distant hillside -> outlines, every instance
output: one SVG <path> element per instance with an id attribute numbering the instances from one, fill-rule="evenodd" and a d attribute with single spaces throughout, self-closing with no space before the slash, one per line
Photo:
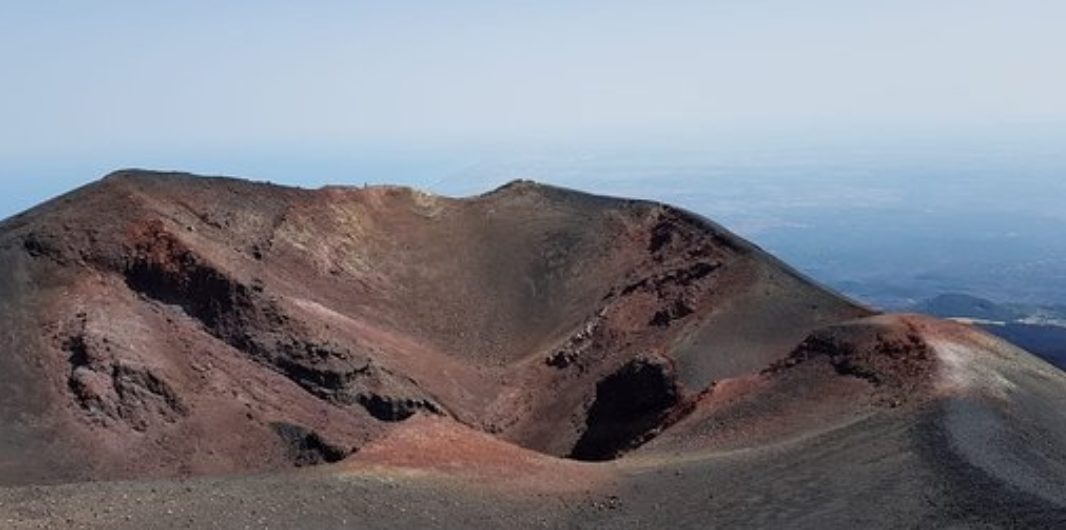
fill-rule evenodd
<path id="1" fill-rule="evenodd" d="M 1021 313 L 1010 307 L 977 297 L 965 294 L 951 293 L 937 296 L 919 303 L 913 309 L 923 313 L 946 317 L 960 317 L 994 321 L 1011 321 L 1023 318 Z"/>
<path id="2" fill-rule="evenodd" d="M 1017 323 L 1012 322 L 1001 326 L 997 325 L 980 325 L 983 329 L 1023 348 L 1066 370 L 1066 327 L 1046 325 Z"/>
<path id="3" fill-rule="evenodd" d="M 1043 306 L 1039 307 L 1016 304 L 1004 304 L 965 294 L 951 293 L 941 295 L 914 305 L 911 310 L 945 318 L 974 319 L 978 326 L 1027 350 L 1066 370 L 1066 308 Z"/>

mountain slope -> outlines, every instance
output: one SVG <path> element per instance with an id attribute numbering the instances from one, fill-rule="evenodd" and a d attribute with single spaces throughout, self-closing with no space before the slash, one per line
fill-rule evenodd
<path id="1" fill-rule="evenodd" d="M 585 418 L 599 383 L 616 372 L 635 368 L 655 375 L 663 403 L 626 436 L 634 440 L 714 379 L 757 369 L 781 354 L 813 327 L 867 312 L 820 289 L 722 229 L 686 213 L 656 204 L 603 198 L 520 182 L 471 199 L 448 199 L 399 188 L 301 190 L 240 181 L 124 171 L 0 224 L 0 259 L 12 273 L 0 288 L 7 345 L 4 384 L 25 401 L 12 400 L 5 418 L 27 434 L 0 449 L 15 466 L 44 468 L 5 475 L 5 479 L 58 473 L 57 478 L 164 476 L 282 468 L 294 463 L 341 458 L 416 412 L 443 415 L 524 446 L 562 456 L 572 453 L 592 418 Z M 65 442 L 43 453 L 30 442 L 49 431 Z M 608 458 L 633 440 L 618 440 L 615 447 L 583 449 L 592 458 Z M 737 318 L 763 314 L 739 327 Z"/>
<path id="2" fill-rule="evenodd" d="M 453 200 L 398 187 L 300 189 L 183 174 L 124 171 L 0 223 L 0 363 L 0 422 L 0 513 L 15 527 L 50 523 L 54 514 L 77 524 L 111 527 L 253 525 L 268 511 L 284 526 L 308 528 L 393 525 L 644 526 L 648 524 L 819 527 L 949 525 L 1048 526 L 1066 519 L 1065 375 L 1027 353 L 971 327 L 913 315 L 878 315 L 826 290 L 716 224 L 681 210 L 655 203 L 602 197 L 519 181 L 480 196 Z M 129 479 L 98 488 L 79 481 Z"/>

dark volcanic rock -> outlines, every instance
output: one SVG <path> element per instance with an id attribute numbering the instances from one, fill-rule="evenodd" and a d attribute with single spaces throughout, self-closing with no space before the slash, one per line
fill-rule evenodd
<path id="1" fill-rule="evenodd" d="M 629 362 L 597 384 L 595 400 L 587 412 L 586 429 L 571 452 L 570 457 L 580 460 L 607 460 L 617 457 L 622 451 L 633 448 L 643 442 L 652 431 L 661 425 L 672 409 L 680 403 L 682 397 L 671 367 L 665 359 L 647 356 L 641 356 Z"/>
<path id="2" fill-rule="evenodd" d="M 288 456 L 297 467 L 327 463 L 337 462 L 349 455 L 350 451 L 324 441 L 319 434 L 304 427 L 283 422 L 274 422 L 271 426 L 288 449 Z"/>

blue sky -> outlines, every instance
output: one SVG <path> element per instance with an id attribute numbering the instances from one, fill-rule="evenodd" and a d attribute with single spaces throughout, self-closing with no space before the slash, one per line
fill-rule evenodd
<path id="1" fill-rule="evenodd" d="M 0 183 L 13 192 L 0 200 L 0 218 L 118 167 L 141 166 L 249 176 L 296 184 L 388 182 L 431 184 L 489 160 L 543 153 L 622 149 L 629 155 L 675 149 L 698 151 L 708 146 L 756 144 L 768 138 L 873 138 L 880 144 L 917 131 L 948 135 L 1005 129 L 1015 131 L 1066 123 L 1066 3 L 1052 0 L 717 1 L 361 2 L 157 2 L 56 0 L 48 2 L 5 2 L 0 17 Z"/>

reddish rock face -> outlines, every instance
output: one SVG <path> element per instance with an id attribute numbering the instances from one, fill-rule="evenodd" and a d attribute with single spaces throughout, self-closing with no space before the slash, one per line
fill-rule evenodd
<path id="1" fill-rule="evenodd" d="M 521 181 L 466 199 L 442 198 L 399 187 L 299 189 L 228 179 L 124 170 L 0 224 L 0 454 L 0 486 L 120 478 L 136 479 L 288 470 L 314 465 L 348 477 L 444 475 L 524 494 L 568 496 L 620 485 L 642 493 L 625 501 L 647 512 L 671 503 L 678 521 L 711 520 L 683 514 L 706 510 L 747 520 L 746 502 L 771 490 L 785 496 L 767 505 L 798 514 L 792 500 L 816 494 L 787 484 L 809 481 L 860 508 L 871 488 L 910 484 L 897 498 L 916 500 L 904 521 L 958 523 L 962 505 L 978 511 L 994 493 L 1026 507 L 1016 521 L 1053 521 L 1066 467 L 1066 410 L 1049 405 L 1066 397 L 1066 376 L 1020 351 L 971 328 L 914 315 L 878 315 L 818 286 L 755 247 L 705 219 L 666 205 L 589 195 Z M 597 505 L 632 523 L 615 494 Z M 575 513 L 573 521 L 609 527 L 606 516 Z M 827 503 L 811 502 L 809 513 L 825 517 Z M 441 487 L 436 478 L 420 484 L 421 491 Z M 686 469 L 711 478 L 683 479 Z"/>
<path id="2" fill-rule="evenodd" d="M 4 222 L 0 229 L 0 259 L 12 273 L 0 286 L 4 300 L 5 362 L 20 366 L 3 377 L 21 395 L 38 394 L 45 411 L 18 417 L 26 436 L 3 452 L 20 458 L 46 427 L 64 433 L 60 445 L 26 462 L 67 478 L 120 477 L 276 469 L 320 459 L 306 454 L 327 446 L 332 459 L 355 450 L 416 414 L 443 416 L 517 444 L 554 455 L 603 460 L 638 445 L 716 378 L 759 369 L 785 353 L 812 328 L 868 312 L 819 288 L 721 228 L 691 214 L 658 204 L 600 197 L 522 182 L 470 199 L 446 199 L 403 188 L 331 188 L 309 191 L 234 180 L 124 171 Z M 748 329 L 733 327 L 731 316 L 763 306 L 779 312 L 772 323 L 753 319 Z M 702 336 L 730 335 L 748 346 L 702 349 Z"/>

